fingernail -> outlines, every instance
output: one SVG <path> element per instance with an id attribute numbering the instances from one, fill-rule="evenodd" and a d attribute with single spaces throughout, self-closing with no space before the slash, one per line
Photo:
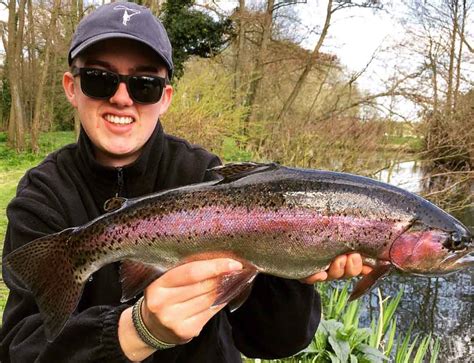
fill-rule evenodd
<path id="1" fill-rule="evenodd" d="M 228 265 L 229 269 L 234 270 L 239 270 L 243 268 L 243 266 L 240 262 L 233 260 L 231 260 Z"/>

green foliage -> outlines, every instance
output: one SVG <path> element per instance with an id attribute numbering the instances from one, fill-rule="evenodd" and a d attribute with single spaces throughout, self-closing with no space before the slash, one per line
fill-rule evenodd
<path id="1" fill-rule="evenodd" d="M 439 340 L 435 340 L 429 335 L 422 338 L 413 335 L 411 329 L 402 336 L 400 333 L 395 345 L 396 325 L 396 320 L 394 313 L 397 308 L 403 294 L 401 290 L 395 298 L 382 299 L 379 291 L 379 318 L 372 322 L 370 328 L 359 327 L 359 320 L 361 301 L 348 302 L 350 283 L 346 283 L 341 289 L 333 288 L 328 284 L 321 284 L 318 289 L 322 297 L 323 313 L 319 328 L 309 346 L 301 352 L 290 358 L 260 362 L 303 363 L 382 363 L 386 362 L 405 363 L 412 362 L 419 363 L 427 361 L 430 356 L 430 363 L 436 363 L 440 348 Z"/>
<path id="2" fill-rule="evenodd" d="M 5 172 L 9 171 L 16 172 L 18 171 L 23 173 L 27 169 L 37 165 L 48 154 L 56 150 L 60 147 L 75 141 L 75 137 L 73 131 L 65 131 L 61 132 L 41 133 L 39 142 L 40 151 L 37 155 L 29 151 L 18 153 L 14 150 L 8 147 L 6 141 L 7 138 L 4 132 L 0 132 L 0 159 L 2 162 L 0 165 L 0 172 Z M 27 135 L 27 141 L 29 136 Z"/>
<path id="3" fill-rule="evenodd" d="M 231 87 L 232 77 L 228 76 L 218 64 L 202 59 L 194 58 L 187 66 L 187 73 L 176 83 L 172 104 L 162 121 L 167 133 L 183 137 L 194 143 L 197 143 L 214 152 L 226 161 L 236 161 L 253 159 L 253 154 L 244 148 L 246 140 L 240 133 L 242 119 L 246 109 L 242 106 L 235 106 Z"/>
<path id="4" fill-rule="evenodd" d="M 196 3 L 192 0 L 170 0 L 164 4 L 162 13 L 160 17 L 164 26 L 167 30 L 170 41 L 173 47 L 173 60 L 175 68 L 174 74 L 178 79 L 183 75 L 184 63 L 192 56 L 209 57 L 218 53 L 222 50 L 223 45 L 227 42 L 231 31 L 231 21 L 228 19 L 217 21 L 210 16 L 191 7 Z"/>

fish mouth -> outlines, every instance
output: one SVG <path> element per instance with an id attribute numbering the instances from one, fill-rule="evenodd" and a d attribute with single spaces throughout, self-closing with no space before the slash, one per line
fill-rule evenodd
<path id="1" fill-rule="evenodd" d="M 451 252 L 439 265 L 448 264 L 458 269 L 462 269 L 465 268 L 474 267 L 474 250 L 472 249 L 464 251 L 459 251 Z"/>
<path id="2" fill-rule="evenodd" d="M 462 267 L 474 267 L 474 251 L 471 251 L 471 252 L 458 259 L 455 263 L 457 264 L 455 265 L 459 265 Z"/>

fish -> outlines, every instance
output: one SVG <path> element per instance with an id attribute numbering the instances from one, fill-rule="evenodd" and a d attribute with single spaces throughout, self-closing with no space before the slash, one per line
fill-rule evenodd
<path id="1" fill-rule="evenodd" d="M 261 273 L 288 279 L 302 279 L 327 268 L 337 255 L 356 252 L 374 263 L 373 271 L 359 280 L 351 295 L 351 299 L 357 298 L 370 290 L 383 278 L 396 271 L 416 275 L 441 275 L 474 266 L 474 246 L 472 234 L 460 221 L 420 196 L 394 186 L 362 176 L 338 172 L 287 167 L 274 163 L 247 163 L 221 165 L 209 170 L 217 176 L 215 180 L 176 188 L 133 199 L 114 198 L 105 203 L 106 213 L 84 225 L 71 228 L 35 240 L 13 251 L 4 258 L 4 265 L 34 294 L 48 340 L 52 340 L 58 335 L 77 306 L 86 283 L 93 273 L 105 265 L 121 261 L 120 276 L 122 287 L 122 301 L 126 302 L 140 294 L 150 283 L 168 270 L 187 262 L 220 257 L 231 258 L 241 262 L 245 268 L 220 276 L 215 304 L 228 303 L 233 311 L 245 302 L 256 276 Z"/>

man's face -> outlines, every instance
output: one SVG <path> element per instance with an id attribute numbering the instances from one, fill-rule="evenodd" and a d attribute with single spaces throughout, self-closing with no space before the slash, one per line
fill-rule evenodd
<path id="1" fill-rule="evenodd" d="M 167 85 L 161 98 L 156 104 L 139 104 L 133 101 L 127 91 L 126 84 L 122 82 L 113 96 L 105 101 L 91 98 L 82 93 L 79 76 L 74 77 L 70 72 L 66 72 L 63 78 L 63 85 L 67 96 L 72 105 L 77 109 L 82 126 L 94 145 L 96 159 L 102 164 L 116 167 L 130 164 L 138 158 L 144 145 L 153 133 L 159 117 L 167 110 L 171 101 L 173 91 L 171 86 Z M 135 41 L 120 39 L 112 39 L 103 41 L 91 47 L 73 63 L 77 68 L 88 67 L 102 69 L 125 75 L 156 75 L 166 77 L 166 70 L 159 62 L 155 53 L 147 47 Z"/>

